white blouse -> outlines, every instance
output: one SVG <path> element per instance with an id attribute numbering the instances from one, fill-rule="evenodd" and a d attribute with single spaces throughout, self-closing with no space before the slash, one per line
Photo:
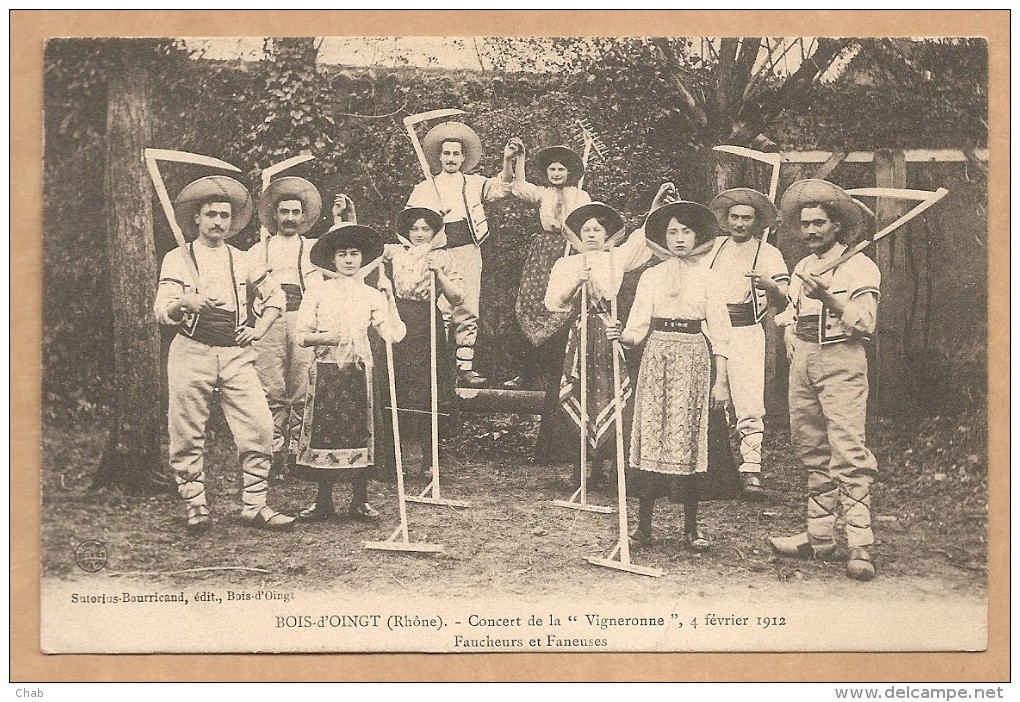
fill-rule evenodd
<path id="1" fill-rule="evenodd" d="M 589 294 L 607 301 L 617 295 L 625 273 L 642 266 L 652 255 L 646 244 L 643 229 L 638 229 L 611 251 L 596 251 L 574 254 L 557 259 L 551 272 L 545 298 L 545 306 L 551 311 L 567 311 L 572 308 L 575 295 L 579 294 L 578 280 L 586 265 L 590 266 Z"/>
<path id="2" fill-rule="evenodd" d="M 567 186 L 560 188 L 549 186 L 541 186 L 525 181 L 514 181 L 510 187 L 511 193 L 523 201 L 539 208 L 539 217 L 543 230 L 550 232 L 561 230 L 563 221 L 569 213 L 578 207 L 591 202 L 589 194 L 576 186 Z"/>
<path id="3" fill-rule="evenodd" d="M 335 351 L 334 359 L 340 364 L 352 360 L 361 360 L 371 364 L 371 352 L 368 339 L 368 327 L 373 325 L 383 338 L 395 343 L 402 340 L 407 330 L 399 316 L 391 317 L 388 302 L 384 294 L 356 279 L 344 277 L 339 277 L 326 280 L 308 290 L 298 311 L 297 328 L 298 339 L 303 342 L 308 334 L 341 330 L 341 340 L 337 347 L 325 346 L 316 346 L 316 357 L 321 360 L 328 360 L 330 352 Z"/>
<path id="4" fill-rule="evenodd" d="M 640 345 L 648 335 L 653 318 L 704 320 L 702 327 L 712 345 L 712 354 L 727 357 L 731 326 L 724 296 L 725 292 L 716 272 L 704 265 L 703 261 L 689 261 L 682 259 L 670 259 L 647 270 L 641 276 L 626 327 L 621 336 L 621 342 L 628 346 Z"/>

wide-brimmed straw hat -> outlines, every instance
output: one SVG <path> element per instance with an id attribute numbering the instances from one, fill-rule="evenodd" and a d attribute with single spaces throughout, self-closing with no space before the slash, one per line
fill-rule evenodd
<path id="1" fill-rule="evenodd" d="M 821 204 L 834 210 L 841 222 L 841 230 L 838 238 L 842 241 L 849 242 L 856 238 L 862 233 L 869 211 L 840 187 L 828 181 L 817 179 L 807 179 L 794 182 L 786 191 L 782 198 L 780 208 L 786 221 L 792 224 L 800 221 L 800 213 L 805 205 Z"/>
<path id="2" fill-rule="evenodd" d="M 411 246 L 409 235 L 410 227 L 419 219 L 424 219 L 435 234 L 431 243 L 431 249 L 445 248 L 447 241 L 444 229 L 445 224 L 443 217 L 439 212 L 426 207 L 408 207 L 397 214 L 395 223 L 398 239 L 404 246 Z"/>
<path id="3" fill-rule="evenodd" d="M 201 204 L 216 201 L 230 202 L 232 207 L 231 226 L 224 239 L 235 235 L 246 227 L 250 220 L 253 212 L 253 203 L 248 190 L 238 181 L 227 176 L 213 175 L 197 179 L 183 188 L 173 205 L 176 219 L 183 232 L 197 237 L 198 228 L 194 218 Z"/>
<path id="4" fill-rule="evenodd" d="M 647 216 L 644 227 L 646 241 L 652 244 L 663 252 L 669 253 L 665 239 L 669 222 L 674 219 L 696 232 L 695 248 L 704 243 L 712 240 L 717 236 L 718 223 L 714 214 L 709 208 L 699 203 L 688 201 L 678 201 L 666 204 L 654 210 Z"/>
<path id="5" fill-rule="evenodd" d="M 280 202 L 286 200 L 298 200 L 302 203 L 304 212 L 303 218 L 296 231 L 299 236 L 305 233 L 319 220 L 322 209 L 321 195 L 316 187 L 306 179 L 292 176 L 288 176 L 273 180 L 262 194 L 258 204 L 258 211 L 260 222 L 272 234 L 277 234 L 277 227 L 275 212 Z"/>
<path id="6" fill-rule="evenodd" d="M 474 130 L 467 125 L 459 122 L 445 122 L 434 127 L 427 133 L 422 142 L 422 147 L 430 167 L 435 172 L 442 171 L 441 157 L 442 145 L 445 141 L 456 141 L 461 144 L 464 158 L 460 171 L 466 174 L 476 168 L 480 160 L 482 150 L 480 138 Z"/>
<path id="7" fill-rule="evenodd" d="M 624 218 L 615 209 L 601 202 L 592 202 L 576 208 L 569 213 L 563 223 L 562 233 L 567 240 L 579 251 L 583 250 L 579 237 L 583 225 L 592 218 L 598 217 L 608 219 L 609 223 L 606 227 L 607 238 L 606 246 L 615 246 L 626 237 Z"/>
<path id="8" fill-rule="evenodd" d="M 709 203 L 709 208 L 715 215 L 720 227 L 725 228 L 730 208 L 737 205 L 744 205 L 751 206 L 757 214 L 756 225 L 763 229 L 772 227 L 778 218 L 778 211 L 775 205 L 762 193 L 750 188 L 733 188 L 720 193 Z"/>
<path id="9" fill-rule="evenodd" d="M 547 172 L 550 165 L 558 162 L 567 168 L 569 174 L 565 185 L 576 185 L 585 172 L 582 157 L 565 145 L 558 145 L 545 148 L 538 152 L 535 157 L 536 167 L 541 171 L 541 182 L 549 184 Z"/>
<path id="10" fill-rule="evenodd" d="M 370 265 L 383 254 L 383 241 L 380 235 L 370 227 L 362 225 L 349 224 L 332 229 L 317 239 L 310 250 L 310 259 L 314 266 L 336 272 L 335 255 L 338 250 L 346 248 L 356 248 L 362 252 L 362 269 Z"/>

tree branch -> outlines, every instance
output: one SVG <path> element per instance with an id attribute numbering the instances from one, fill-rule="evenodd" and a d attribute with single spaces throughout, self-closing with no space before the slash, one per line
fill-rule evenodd
<path id="1" fill-rule="evenodd" d="M 684 71 L 681 64 L 668 40 L 664 38 L 658 37 L 651 40 L 663 56 L 668 77 L 681 96 L 688 116 L 699 128 L 704 128 L 708 123 L 706 111 L 702 102 L 698 100 L 686 84 L 684 78 Z"/>
<path id="2" fill-rule="evenodd" d="M 853 40 L 821 38 L 812 54 L 804 59 L 798 69 L 758 106 L 744 103 L 733 125 L 727 141 L 734 144 L 747 143 L 756 136 L 788 106 L 805 93 L 815 79 L 824 73 L 836 58 L 851 44 Z"/>

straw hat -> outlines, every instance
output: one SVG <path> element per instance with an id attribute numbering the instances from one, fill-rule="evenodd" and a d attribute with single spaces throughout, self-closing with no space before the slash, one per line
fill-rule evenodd
<path id="1" fill-rule="evenodd" d="M 535 155 L 535 163 L 541 174 L 541 180 L 548 184 L 547 172 L 550 165 L 557 162 L 566 167 L 569 174 L 565 185 L 576 185 L 585 172 L 582 157 L 565 145 L 557 145 L 544 148 Z"/>
<path id="2" fill-rule="evenodd" d="M 440 157 L 442 145 L 445 141 L 458 141 L 462 145 L 464 161 L 461 167 L 461 172 L 466 173 L 471 172 L 479 164 L 482 149 L 480 139 L 476 132 L 465 124 L 457 122 L 445 122 L 434 127 L 427 133 L 422 142 L 422 147 L 430 167 L 435 172 L 440 172 L 442 168 Z"/>
<path id="3" fill-rule="evenodd" d="M 316 223 L 320 216 L 322 208 L 322 202 L 320 194 L 313 184 L 304 178 L 289 176 L 273 180 L 262 194 L 258 204 L 259 221 L 273 234 L 277 233 L 277 228 L 275 212 L 280 202 L 286 200 L 298 200 L 302 203 L 304 211 L 303 219 L 297 230 L 298 235 L 304 234 Z"/>
<path id="4" fill-rule="evenodd" d="M 775 205 L 763 194 L 753 189 L 747 188 L 733 188 L 720 193 L 709 203 L 709 208 L 715 215 L 720 227 L 725 228 L 730 208 L 737 205 L 744 205 L 751 206 L 757 214 L 756 224 L 763 229 L 772 227 L 778 217 L 778 211 Z"/>
<path id="5" fill-rule="evenodd" d="M 688 201 L 678 201 L 661 206 L 654 210 L 647 216 L 644 227 L 646 240 L 664 251 L 668 251 L 665 240 L 667 227 L 670 221 L 674 219 L 693 230 L 696 234 L 695 248 L 702 244 L 715 238 L 717 234 L 718 223 L 714 214 L 710 209 L 699 203 Z"/>
<path id="6" fill-rule="evenodd" d="M 576 208 L 570 212 L 564 220 L 563 235 L 578 251 L 582 250 L 579 237 L 581 229 L 588 220 L 597 217 L 609 220 L 606 230 L 607 236 L 606 246 L 614 246 L 622 241 L 626 233 L 623 217 L 613 208 L 601 202 L 592 202 Z"/>
<path id="7" fill-rule="evenodd" d="M 362 269 L 371 264 L 383 254 L 383 242 L 381 236 L 373 229 L 367 226 L 350 224 L 332 229 L 317 239 L 310 250 L 310 259 L 314 266 L 336 272 L 335 255 L 338 250 L 345 248 L 356 248 L 362 252 Z"/>
<path id="8" fill-rule="evenodd" d="M 235 235 L 245 228 L 250 221 L 253 211 L 252 199 L 246 188 L 238 181 L 227 176 L 214 175 L 204 177 L 194 181 L 183 188 L 173 205 L 176 219 L 183 232 L 197 238 L 198 228 L 194 218 L 201 204 L 216 201 L 230 202 L 232 207 L 231 226 L 224 239 Z"/>
<path id="9" fill-rule="evenodd" d="M 832 209 L 841 222 L 839 239 L 844 242 L 852 241 L 862 232 L 867 215 L 862 205 L 841 188 L 830 182 L 818 179 L 808 179 L 794 182 L 783 195 L 780 207 L 785 220 L 791 223 L 799 222 L 801 211 L 805 205 L 816 203 L 824 205 Z"/>

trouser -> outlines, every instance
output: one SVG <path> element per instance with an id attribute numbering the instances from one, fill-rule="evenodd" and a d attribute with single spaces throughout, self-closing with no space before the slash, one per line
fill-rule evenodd
<path id="1" fill-rule="evenodd" d="M 732 407 L 728 415 L 733 442 L 737 445 L 740 457 L 739 472 L 744 473 L 761 473 L 762 442 L 764 425 L 765 335 L 761 324 L 733 327 L 731 331 L 727 364 L 727 371 Z"/>
<path id="2" fill-rule="evenodd" d="M 464 295 L 462 303 L 455 307 L 451 306 L 444 296 L 439 299 L 439 305 L 456 349 L 457 368 L 460 373 L 473 370 L 474 350 L 477 337 L 481 286 L 482 260 L 480 247 L 474 244 L 468 244 L 447 249 L 457 270 L 463 279 Z"/>
<path id="3" fill-rule="evenodd" d="M 168 417 L 170 464 L 178 486 L 178 492 L 191 514 L 207 510 L 204 468 L 204 452 L 207 421 L 214 390 L 218 390 L 220 404 L 236 445 L 243 469 L 242 516 L 253 517 L 266 503 L 273 427 L 272 419 L 255 367 L 256 352 L 250 347 L 211 347 L 178 334 L 170 345 L 168 360 L 168 386 L 169 396 Z"/>
<path id="4" fill-rule="evenodd" d="M 252 344 L 257 352 L 256 367 L 273 419 L 273 434 L 272 449 L 273 453 L 285 452 L 295 454 L 303 413 L 308 377 L 308 370 L 314 356 L 314 348 L 301 346 L 297 337 L 297 311 L 290 311 L 281 315 L 261 340 Z"/>
<path id="5" fill-rule="evenodd" d="M 826 345 L 796 339 L 790 370 L 789 397 L 791 435 L 794 451 L 808 474 L 807 532 L 812 544 L 832 543 L 838 505 L 842 504 L 847 539 L 849 547 L 866 546 L 875 542 L 871 526 L 870 499 L 871 485 L 877 473 L 877 461 L 865 444 L 865 427 L 868 386 L 866 350 L 859 342 L 852 341 Z"/>

